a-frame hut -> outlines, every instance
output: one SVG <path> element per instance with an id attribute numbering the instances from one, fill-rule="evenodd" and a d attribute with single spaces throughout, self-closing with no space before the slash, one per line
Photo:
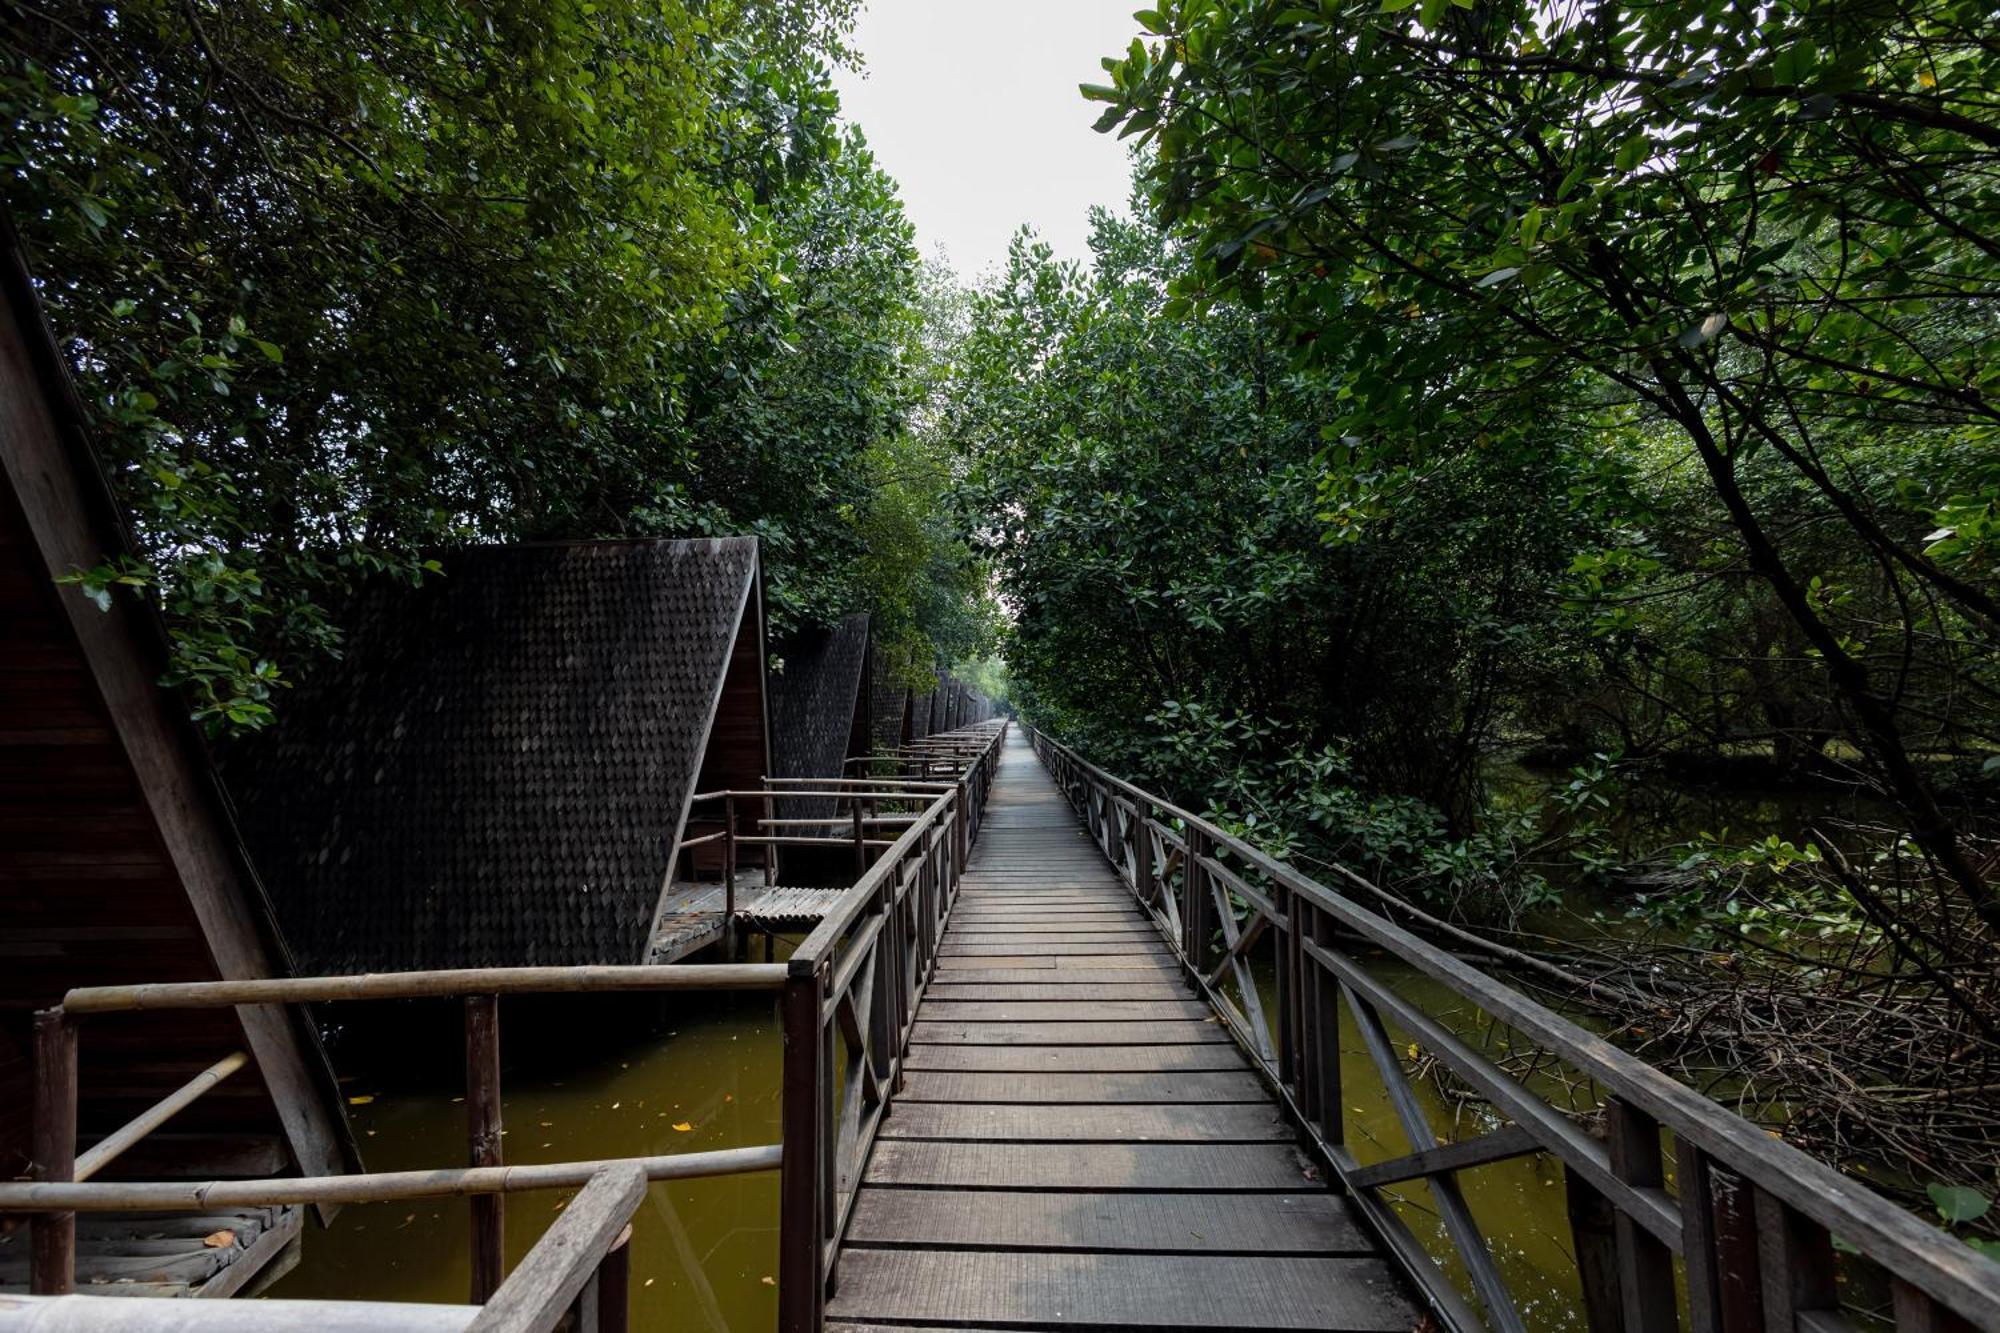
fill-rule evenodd
<path id="1" fill-rule="evenodd" d="M 224 768 L 289 939 L 310 970 L 333 972 L 646 962 L 691 797 L 699 791 L 758 787 L 770 767 L 761 582 L 754 538 L 490 546 L 447 555 L 444 575 L 418 586 L 370 586 L 345 616 L 344 657 L 317 669 L 287 697 L 277 726 L 231 755 Z"/>
<path id="2" fill-rule="evenodd" d="M 883 654 L 873 650 L 871 642 L 870 676 L 872 696 L 872 748 L 879 750 L 892 750 L 906 742 L 909 717 L 909 689 L 896 681 Z"/>
<path id="3" fill-rule="evenodd" d="M 73 986 L 250 978 L 284 974 L 287 957 L 195 731 L 180 703 L 156 685 L 166 666 L 166 638 L 158 621 L 137 599 L 117 597 L 105 611 L 63 578 L 133 549 L 85 435 L 83 414 L 10 228 L 0 231 L 0 672 L 0 1070 L 0 1178 L 22 1174 L 31 1151 L 32 1011 L 53 1006 Z M 302 1013 L 265 1006 L 226 1010 L 94 1016 L 81 1025 L 78 1130 L 84 1148 L 239 1051 L 249 1062 L 113 1163 L 99 1178 L 337 1173 L 352 1166 L 352 1146 L 331 1072 Z M 180 1225 L 97 1214 L 80 1221 L 79 1290 L 115 1281 L 123 1294 L 229 1295 L 291 1250 L 302 1220 L 299 1208 L 265 1208 L 232 1215 L 233 1244 L 212 1247 Z M 26 1231 L 0 1235 L 0 1292 L 26 1285 Z"/>
<path id="4" fill-rule="evenodd" d="M 828 629 L 807 629 L 791 636 L 774 653 L 783 666 L 770 680 L 774 776 L 785 778 L 841 778 L 848 758 L 867 754 L 872 742 L 872 708 L 868 616 L 855 612 Z M 777 802 L 781 817 L 802 817 L 808 802 Z M 815 810 L 830 809 L 829 802 L 811 803 Z"/>

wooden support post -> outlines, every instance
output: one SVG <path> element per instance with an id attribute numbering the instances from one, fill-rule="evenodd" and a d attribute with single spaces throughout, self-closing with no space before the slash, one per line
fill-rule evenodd
<path id="1" fill-rule="evenodd" d="M 1313 1058 L 1317 1067 L 1315 1084 L 1321 1134 L 1328 1143 L 1337 1145 L 1344 1143 L 1344 1111 L 1340 1040 L 1339 989 L 1336 978 L 1316 960 L 1312 964 L 1312 999 L 1315 1029 Z M 1322 949 L 1330 949 L 1334 942 L 1333 922 L 1315 906 L 1310 911 L 1313 942 Z"/>
<path id="2" fill-rule="evenodd" d="M 599 1265 L 596 1283 L 598 1291 L 597 1333 L 628 1333 L 630 1318 L 630 1246 L 632 1228 L 629 1222 Z"/>
<path id="3" fill-rule="evenodd" d="M 1568 1212 L 1579 1279 L 1585 1324 L 1590 1333 L 1622 1333 L 1625 1328 L 1620 1283 L 1614 1207 L 1573 1168 L 1563 1167 Z"/>
<path id="4" fill-rule="evenodd" d="M 1210 909 L 1206 887 L 1206 872 L 1202 863 L 1205 839 L 1196 829 L 1190 827 L 1185 830 L 1186 852 L 1183 862 L 1183 885 L 1184 901 L 1182 915 L 1184 934 L 1183 949 L 1197 979 L 1206 975 Z"/>
<path id="5" fill-rule="evenodd" d="M 1631 1333 L 1676 1333 L 1678 1323 L 1672 1252 L 1666 1245 L 1622 1211 L 1616 1214 L 1615 1225 L 1625 1328 Z M 1642 1188 L 1664 1188 L 1664 1165 L 1658 1123 L 1615 1096 L 1605 1103 L 1606 1130 L 1611 1169 L 1624 1183 Z"/>
<path id="6" fill-rule="evenodd" d="M 765 843 L 762 848 L 763 858 L 764 880 L 766 888 L 776 887 L 777 878 L 777 848 L 775 843 Z M 763 801 L 763 818 L 767 822 L 775 818 L 775 805 L 768 789 Z"/>
<path id="7" fill-rule="evenodd" d="M 1835 1279 L 1835 1257 L 1828 1231 L 1760 1187 L 1753 1188 L 1765 1329 L 1789 1331 L 1801 1327 L 1801 1316 L 1814 1312 L 1836 1311 L 1840 1308 Z"/>
<path id="8" fill-rule="evenodd" d="M 1140 904 L 1150 906 L 1154 897 L 1154 882 L 1155 870 L 1152 852 L 1152 824 L 1149 816 L 1143 812 L 1138 821 L 1134 852 L 1134 893 Z"/>
<path id="9" fill-rule="evenodd" d="M 475 1168 L 503 1165 L 499 1014 L 499 997 L 493 993 L 465 997 L 466 1069 L 466 1099 L 469 1164 Z M 471 1197 L 471 1266 L 470 1301 L 475 1304 L 486 1304 L 505 1279 L 503 1195 L 490 1194 Z"/>
<path id="10" fill-rule="evenodd" d="M 954 880 L 963 874 L 968 865 L 970 848 L 971 834 L 967 783 L 962 776 L 956 784 L 955 820 L 953 834 Z"/>
<path id="11" fill-rule="evenodd" d="M 70 1181 L 74 1176 L 78 1110 L 78 1036 L 75 1021 L 58 1008 L 34 1014 L 35 1073 L 32 1132 L 33 1176 L 36 1181 Z M 45 1296 L 67 1295 L 73 1292 L 76 1242 L 76 1221 L 74 1212 L 37 1214 L 31 1219 L 30 1293 Z"/>
<path id="12" fill-rule="evenodd" d="M 724 892 L 724 918 L 722 942 L 726 959 L 735 957 L 736 923 L 736 907 L 735 884 L 737 859 L 735 799 L 733 794 L 724 796 L 724 812 L 722 844 Z"/>
<path id="13" fill-rule="evenodd" d="M 1711 1164 L 1708 1177 L 1715 1250 L 1714 1263 L 1719 1326 L 1723 1333 L 1763 1333 L 1764 1323 L 1761 1266 L 1752 1186 L 1742 1178 Z"/>
<path id="14" fill-rule="evenodd" d="M 1690 1317 L 1690 1333 L 1719 1333 L 1721 1326 L 1720 1279 L 1713 1193 L 1708 1156 L 1685 1138 L 1676 1138 L 1679 1213 L 1681 1218 L 1681 1246 Z"/>
<path id="15" fill-rule="evenodd" d="M 828 1101 L 827 1070 L 822 1062 L 821 992 L 824 979 L 824 967 L 792 972 L 786 982 L 782 999 L 783 1057 L 781 1122 L 782 1142 L 778 1291 L 780 1333 L 821 1333 L 825 1296 L 821 1248 L 827 1235 L 823 1184 L 827 1152 L 822 1105 Z"/>
<path id="16" fill-rule="evenodd" d="M 865 873 L 867 866 L 862 799 L 857 795 L 852 799 L 851 805 L 854 872 L 857 882 Z"/>

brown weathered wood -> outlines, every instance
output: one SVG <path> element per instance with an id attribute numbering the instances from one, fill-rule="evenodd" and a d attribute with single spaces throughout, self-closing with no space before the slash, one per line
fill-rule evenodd
<path id="1" fill-rule="evenodd" d="M 646 1174 L 636 1166 L 610 1166 L 595 1174 L 470 1324 L 466 1333 L 546 1333 L 554 1328 L 624 1232 L 646 1192 Z"/>
<path id="2" fill-rule="evenodd" d="M 475 1168 L 503 1165 L 503 1136 L 498 995 L 469 995 L 464 1001 L 468 1164 Z M 504 1237 L 504 1197 L 484 1194 L 470 1199 L 471 1303 L 483 1304 L 491 1299 L 505 1278 Z"/>
<path id="3" fill-rule="evenodd" d="M 679 1180 L 776 1170 L 782 1157 L 779 1144 L 647 1157 L 478 1168 L 451 1168 L 304 1178 L 284 1177 L 249 1180 L 53 1183 L 0 1181 L 0 1211 L 35 1212 L 56 1209 L 67 1211 L 198 1210 L 294 1203 L 331 1204 L 448 1197 L 579 1187 L 603 1166 L 629 1163 L 639 1166 L 650 1180 Z"/>
<path id="4" fill-rule="evenodd" d="M 1355 1188 L 1372 1188 L 1487 1164 L 1539 1151 L 1539 1144 L 1532 1134 L 1519 1125 L 1510 1125 L 1472 1139 L 1444 1144 L 1370 1165 L 1348 1174 L 1347 1183 Z"/>
<path id="5" fill-rule="evenodd" d="M 1722 1325 L 1719 1263 L 1712 1175 L 1705 1155 L 1689 1143 L 1676 1144 L 1678 1195 L 1683 1227 L 1681 1252 L 1690 1318 L 1690 1333 L 1718 1333 Z"/>
<path id="6" fill-rule="evenodd" d="M 1615 1219 L 1624 1320 L 1628 1333 L 1673 1333 L 1677 1326 L 1673 1255 L 1668 1246 L 1621 1211 Z M 1607 1100 L 1604 1109 L 1607 1144 L 1612 1170 L 1626 1185 L 1639 1189 L 1661 1189 L 1665 1180 L 1659 1126 L 1650 1118 L 1616 1097 Z"/>
<path id="7" fill-rule="evenodd" d="M 928 1022 L 921 1015 L 913 1033 L 914 1044 L 979 1045 L 1089 1045 L 1228 1044 L 1230 1035 L 1213 1020 L 1172 1020 L 1137 1022 Z"/>
<path id="8" fill-rule="evenodd" d="M 1374 1254 L 1375 1242 L 1354 1217 L 1348 1202 L 1323 1191 L 1282 1194 L 1133 1194 L 1008 1192 L 998 1195 L 976 1191 L 883 1189 L 865 1187 L 849 1230 L 850 1243 L 876 1247 L 1108 1251 L 1135 1251 L 1162 1254 Z"/>
<path id="9" fill-rule="evenodd" d="M 1715 1237 L 1715 1259 L 1720 1326 L 1724 1333 L 1762 1333 L 1764 1322 L 1760 1249 L 1753 1187 L 1738 1176 L 1710 1164 L 1709 1181 Z"/>
<path id="10" fill-rule="evenodd" d="M 1620 1283 L 1615 1208 L 1579 1173 L 1566 1167 L 1563 1171 L 1568 1213 L 1584 1317 L 1588 1333 L 1621 1333 L 1624 1328 L 1623 1296 Z"/>
<path id="11" fill-rule="evenodd" d="M 1102 999 L 1086 1002 L 1071 999 L 1051 1000 L 969 1000 L 945 999 L 933 992 L 923 1007 L 927 1021 L 942 1023 L 1034 1022 L 1132 1022 L 1155 1023 L 1193 1021 L 1206 1022 L 1211 1010 L 1204 1004 L 1182 998 L 1156 1000 Z"/>
<path id="12" fill-rule="evenodd" d="M 1827 1231 L 1761 1187 L 1753 1187 L 1753 1193 L 1765 1326 L 1772 1333 L 1795 1329 L 1806 1314 L 1839 1309 L 1834 1252 Z"/>
<path id="13" fill-rule="evenodd" d="M 1239 1062 L 1235 1069 L 1142 1073 L 967 1072 L 913 1069 L 906 1073 L 905 1087 L 898 1100 L 899 1107 L 920 1102 L 1063 1104 L 1171 1105 L 1195 1103 L 1266 1102 L 1269 1097 L 1262 1083 Z"/>
<path id="14" fill-rule="evenodd" d="M 883 1139 L 877 1145 L 867 1180 L 878 1184 L 1060 1190 L 1113 1190 L 1260 1191 L 1304 1189 L 1309 1183 L 1305 1164 L 1289 1146 L 1220 1144 L 1058 1144 L 964 1143 Z"/>
<path id="15" fill-rule="evenodd" d="M 1085 763 L 1046 737 L 1035 736 L 1036 748 L 1064 767 L 1086 802 L 1105 792 L 1148 801 L 1185 830 L 1180 843 L 1211 855 L 1224 851 L 1372 945 L 1444 986 L 1526 1043 L 1562 1060 L 1705 1154 L 1718 1166 L 1740 1174 L 1824 1231 L 1836 1232 L 1866 1255 L 1976 1326 L 2000 1326 L 2000 1270 L 1965 1246 L 1953 1243 L 1910 1213 L 1780 1140 L 1522 993 L 1342 894 L 1333 891 L 1194 814 L 1164 802 Z M 1662 1244 L 1679 1244 L 1682 1230 L 1673 1200 L 1659 1187 L 1633 1187 L 1615 1179 L 1600 1158 L 1561 1127 L 1517 1103 L 1505 1106 L 1510 1117 L 1546 1135 L 1549 1148 Z M 1510 1096 L 1489 1086 L 1484 1072 L 1468 1076 L 1458 1057 L 1469 1053 L 1460 1042 L 1446 1063 L 1498 1102 Z M 1328 871 L 1343 883 L 1373 888 L 1336 865 Z M 1427 1032 L 1419 1039 L 1443 1057 Z M 1390 1002 L 1373 996 L 1389 1012 Z"/>
<path id="16" fill-rule="evenodd" d="M 1277 1108 L 1269 1103 L 1193 1103 L 1167 1105 L 1047 1103 L 920 1103 L 899 1099 L 895 1113 L 884 1123 L 883 1138 L 1007 1142 L 1291 1143 L 1297 1134 Z"/>
<path id="17" fill-rule="evenodd" d="M 58 1010 L 42 1010 L 33 1015 L 33 1036 L 35 1051 L 32 1135 L 33 1172 L 35 1181 L 55 1183 L 71 1180 L 74 1171 L 78 1107 L 78 1035 L 74 1022 Z M 74 1212 L 44 1212 L 30 1219 L 30 1289 L 34 1295 L 55 1296 L 67 1294 L 74 1288 L 76 1221 Z"/>
<path id="18" fill-rule="evenodd" d="M 247 1005 L 276 1005 L 374 999 L 457 997 L 474 994 L 540 994 L 613 992 L 779 990 L 786 976 L 784 964 L 715 964 L 667 967 L 625 965 L 459 969 L 327 977 L 271 978 L 235 981 L 92 987 L 73 990 L 64 997 L 63 1008 L 73 1016 L 124 1011 L 226 1009 Z"/>
<path id="19" fill-rule="evenodd" d="M 1007 1323 L 1034 1326 L 1110 1326 L 1172 1328 L 1250 1327 L 1407 1333 L 1416 1319 L 1384 1262 L 1373 1258 L 1271 1257 L 870 1250 L 857 1248 L 846 1257 L 841 1288 L 828 1308 L 836 1319 Z"/>
<path id="20" fill-rule="evenodd" d="M 782 998 L 783 1061 L 781 1126 L 787 1147 L 781 1172 L 779 1248 L 779 1327 L 782 1333 L 818 1333 L 825 1312 L 821 1241 L 825 1234 L 823 1184 L 827 1145 L 822 1107 L 828 1095 L 830 1073 L 822 1059 L 821 993 L 824 977 L 820 969 L 806 968 L 789 977 Z"/>

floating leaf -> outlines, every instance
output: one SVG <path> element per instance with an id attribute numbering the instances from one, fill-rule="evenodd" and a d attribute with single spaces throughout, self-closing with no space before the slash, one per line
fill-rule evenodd
<path id="1" fill-rule="evenodd" d="M 1984 1216 L 1992 1207 L 1992 1200 L 1974 1189 L 1963 1186 L 1950 1186 L 1933 1183 L 1927 1187 L 1927 1192 L 1940 1217 L 1948 1223 L 1957 1224 L 1975 1221 Z"/>
<path id="2" fill-rule="evenodd" d="M 371 1094 L 362 1094 L 348 1097 L 348 1105 L 359 1106 L 366 1105 L 371 1103 L 375 1100 L 375 1096 Z"/>
<path id="3" fill-rule="evenodd" d="M 691 1132 L 694 1127 L 691 1122 L 677 1122 L 670 1127 L 677 1132 Z"/>

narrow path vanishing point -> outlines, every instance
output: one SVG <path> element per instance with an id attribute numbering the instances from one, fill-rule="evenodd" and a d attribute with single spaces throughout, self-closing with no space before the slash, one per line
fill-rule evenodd
<path id="1" fill-rule="evenodd" d="M 1195 997 L 1161 937 L 1099 854 L 1018 729 L 1009 738 L 980 837 L 916 1019 L 905 1084 L 883 1124 L 841 1252 L 828 1327 L 853 1332 L 871 1326 L 1249 1329 L 1411 1330 L 1417 1314 L 1372 1238 L 1295 1147 L 1295 1132 L 1206 1003 Z"/>

